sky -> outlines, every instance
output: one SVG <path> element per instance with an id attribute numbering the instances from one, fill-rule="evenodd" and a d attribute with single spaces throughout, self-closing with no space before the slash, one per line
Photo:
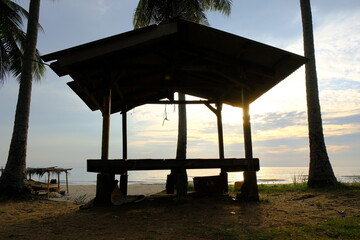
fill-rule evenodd
<path id="1" fill-rule="evenodd" d="M 317 68 L 325 139 L 330 160 L 334 167 L 360 167 L 359 156 L 360 150 L 360 0 L 317 0 L 312 2 Z M 86 169 L 86 159 L 99 159 L 101 154 L 101 137 L 102 117 L 99 111 L 92 112 L 65 83 L 71 81 L 70 77 L 59 77 L 48 67 L 47 71 L 41 82 L 35 82 L 33 86 L 27 158 L 27 166 L 32 167 L 47 167 L 52 166 L 82 168 Z M 302 67 L 250 105 L 254 157 L 259 158 L 261 167 L 306 167 L 309 163 L 304 67 Z M 39 33 L 38 48 L 41 54 L 45 54 L 132 30 L 132 21 L 133 13 L 138 1 L 134 0 L 41 0 L 40 23 L 45 31 Z M 230 16 L 224 16 L 219 13 L 207 13 L 211 27 L 303 55 L 302 30 L 299 1 L 279 0 L 257 0 L 247 1 L 233 0 L 232 12 Z M 174 158 L 176 151 L 177 127 L 177 106 L 144 105 L 128 112 L 128 158 Z M 188 158 L 218 158 L 216 116 L 205 106 L 188 106 Z M 11 137 L 18 92 L 18 84 L 14 78 L 8 78 L 0 88 L 0 167 L 6 164 Z M 223 110 L 223 118 L 225 149 L 225 157 L 244 157 L 244 153 L 241 109 L 225 106 Z M 110 158 L 122 158 L 121 114 L 114 114 L 111 118 Z M 23 0 L 19 3 L 28 10 L 28 0 Z"/>

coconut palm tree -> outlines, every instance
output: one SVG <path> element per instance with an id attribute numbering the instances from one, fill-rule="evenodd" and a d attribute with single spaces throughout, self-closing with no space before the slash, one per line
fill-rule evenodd
<path id="1" fill-rule="evenodd" d="M 330 163 L 325 144 L 323 132 L 321 113 L 319 98 L 317 74 L 316 71 L 315 56 L 313 32 L 312 17 L 310 0 L 300 0 L 300 5 L 301 9 L 303 30 L 304 50 L 305 57 L 309 59 L 305 66 L 306 76 L 307 109 L 308 115 L 309 142 L 310 148 L 310 162 L 308 184 L 310 187 L 334 185 L 337 181 Z"/>
<path id="2" fill-rule="evenodd" d="M 219 11 L 226 15 L 230 15 L 232 0 L 140 0 L 134 14 L 133 24 L 135 28 L 144 27 L 153 24 L 157 24 L 170 22 L 173 19 L 183 19 L 194 22 L 207 25 L 209 24 L 205 13 L 207 11 Z M 187 132 L 186 117 L 186 109 L 185 104 L 179 104 L 179 117 L 178 136 L 176 156 L 177 159 L 186 159 Z M 179 93 L 178 98 L 182 101 L 186 100 L 185 94 Z M 186 171 L 185 169 L 180 178 L 186 180 Z M 183 188 L 181 191 L 185 191 Z"/>
<path id="3" fill-rule="evenodd" d="M 8 0 L 0 0 L 0 83 L 1 85 L 9 74 L 20 79 L 22 63 L 22 57 L 24 50 L 26 35 L 21 28 L 23 24 L 23 18 L 28 18 L 28 12 L 23 8 L 16 3 L 12 1 Z M 39 80 L 45 71 L 45 67 L 42 63 L 39 52 L 36 50 L 35 58 L 34 71 L 34 79 Z"/>
<path id="4" fill-rule="evenodd" d="M 36 53 L 36 47 L 38 32 L 38 25 L 40 6 L 40 0 L 30 0 L 29 12 L 26 36 L 24 43 L 24 51 L 21 60 L 21 70 L 19 91 L 15 117 L 14 127 L 7 162 L 3 173 L 0 179 L 0 198 L 23 198 L 28 196 L 29 190 L 25 184 L 26 172 L 26 158 L 27 142 L 30 107 L 32 84 L 34 69 L 34 60 Z"/>
<path id="5" fill-rule="evenodd" d="M 231 11 L 232 0 L 140 0 L 136 9 L 134 15 L 133 23 L 135 28 L 144 27 L 153 24 L 165 23 L 175 18 L 180 18 L 198 23 L 207 25 L 209 24 L 204 11 L 219 11 L 225 15 L 229 15 Z"/>

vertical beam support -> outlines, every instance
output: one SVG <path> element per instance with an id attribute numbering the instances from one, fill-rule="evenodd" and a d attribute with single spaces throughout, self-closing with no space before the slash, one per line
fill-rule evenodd
<path id="1" fill-rule="evenodd" d="M 225 158 L 224 153 L 224 143 L 223 132 L 222 113 L 222 103 L 219 101 L 216 105 L 216 112 L 217 121 L 218 137 L 219 157 L 220 159 L 224 159 Z M 223 188 L 224 192 L 228 192 L 228 176 L 227 172 L 223 169 L 221 169 L 221 171 L 220 176 L 223 178 L 221 178 L 223 181 Z"/>
<path id="2" fill-rule="evenodd" d="M 103 160 L 108 160 L 109 156 L 109 150 L 110 130 L 110 123 L 111 103 L 111 89 L 109 88 L 106 92 L 103 98 L 102 119 L 103 117 L 102 132 L 102 139 L 101 158 Z"/>
<path id="3" fill-rule="evenodd" d="M 125 161 L 128 157 L 127 156 L 127 114 L 126 110 L 123 110 L 122 114 L 122 143 L 123 155 L 122 157 Z M 121 174 L 120 179 L 120 190 L 124 196 L 127 196 L 128 186 L 128 176 L 127 171 L 125 171 Z"/>
<path id="4" fill-rule="evenodd" d="M 57 179 L 58 185 L 58 192 L 60 192 L 60 172 L 58 172 L 58 181 Z"/>
<path id="5" fill-rule="evenodd" d="M 123 144 L 122 142 L 123 148 L 123 159 L 126 160 L 127 158 L 127 112 L 124 110 L 122 113 L 122 136 Z"/>
<path id="6" fill-rule="evenodd" d="M 66 182 L 67 194 L 69 194 L 69 190 L 68 179 L 68 173 L 66 170 L 65 174 L 66 172 Z"/>
<path id="7" fill-rule="evenodd" d="M 254 169 L 253 162 L 253 152 L 252 145 L 251 130 L 250 115 L 249 106 L 250 104 L 246 92 L 243 88 L 242 93 L 242 98 L 243 120 L 243 133 L 244 137 L 245 157 L 247 159 L 249 166 L 249 170 L 243 173 L 244 178 L 244 182 L 241 188 L 241 193 L 238 197 L 242 200 L 249 201 L 259 201 L 259 197 L 258 190 L 256 172 L 252 169 Z"/>
<path id="8" fill-rule="evenodd" d="M 221 104 L 220 102 L 216 104 L 217 109 L 216 110 L 217 123 L 218 133 L 219 157 L 220 159 L 224 159 L 224 145 L 223 134 L 222 117 L 222 102 Z"/>
<path id="9" fill-rule="evenodd" d="M 110 125 L 111 103 L 111 89 L 110 87 L 105 90 L 103 98 L 102 115 L 103 119 L 102 132 L 102 136 L 101 159 L 106 162 L 109 158 L 109 151 L 110 129 Z M 95 202 L 97 204 L 111 204 L 111 194 L 115 186 L 115 174 L 111 173 L 111 169 L 104 169 L 104 171 L 97 175 L 96 197 Z"/>
<path id="10" fill-rule="evenodd" d="M 205 103 L 206 106 L 216 115 L 217 119 L 218 139 L 219 157 L 220 159 L 224 159 L 225 158 L 224 153 L 224 143 L 223 136 L 222 117 L 222 104 L 219 100 L 216 104 L 216 108 L 215 108 L 211 105 L 209 103 Z M 221 171 L 220 176 L 223 178 L 221 178 L 223 181 L 223 188 L 224 192 L 228 192 L 228 176 L 227 172 L 223 169 L 221 169 Z"/>
<path id="11" fill-rule="evenodd" d="M 48 171 L 48 175 L 47 188 L 47 198 L 49 198 L 50 192 L 50 173 L 51 175 L 50 171 Z"/>

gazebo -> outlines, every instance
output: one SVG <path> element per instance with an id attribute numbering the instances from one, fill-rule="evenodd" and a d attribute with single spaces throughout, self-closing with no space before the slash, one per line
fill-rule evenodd
<path id="1" fill-rule="evenodd" d="M 115 174 L 120 174 L 120 189 L 125 195 L 127 191 L 127 171 L 142 170 L 172 169 L 175 173 L 175 179 L 182 179 L 183 170 L 194 168 L 220 168 L 222 177 L 231 171 L 244 171 L 244 180 L 241 195 L 245 200 L 258 200 L 256 173 L 259 169 L 259 159 L 253 157 L 249 109 L 250 104 L 305 63 L 306 58 L 277 48 L 198 24 L 181 20 L 171 23 L 149 26 L 42 56 L 43 61 L 51 62 L 50 67 L 60 76 L 68 75 L 74 80 L 67 84 L 87 105 L 93 111 L 100 110 L 103 118 L 101 159 L 87 160 L 87 171 L 97 173 L 96 202 L 108 202 L 114 185 Z M 216 114 L 218 124 L 219 158 L 215 159 L 128 159 L 127 152 L 126 113 L 130 110 L 143 104 L 204 104 Z M 243 109 L 243 129 L 245 153 L 244 158 L 224 158 L 221 110 L 223 103 Z M 123 127 L 123 155 L 121 159 L 108 160 L 110 115 L 118 112 L 122 113 Z M 179 101 L 174 98 L 174 92 L 195 96 L 204 100 Z M 175 181 L 178 189 L 182 189 L 181 181 Z"/>

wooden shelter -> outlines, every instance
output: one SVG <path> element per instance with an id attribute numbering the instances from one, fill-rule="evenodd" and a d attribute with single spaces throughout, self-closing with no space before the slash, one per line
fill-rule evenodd
<path id="1" fill-rule="evenodd" d="M 42 184 L 41 182 L 28 182 L 32 187 L 38 185 L 39 188 L 42 188 L 47 190 L 47 195 L 49 196 L 51 181 L 50 176 L 51 178 L 51 174 L 56 174 L 57 176 L 57 180 L 56 184 L 52 184 L 58 186 L 56 187 L 59 192 L 60 188 L 60 177 L 61 173 L 65 173 L 66 179 L 66 190 L 67 194 L 69 194 L 68 177 L 69 171 L 73 169 L 71 168 L 64 168 L 52 167 L 48 167 L 46 168 L 28 168 L 26 169 L 26 173 L 28 176 L 29 180 L 32 180 L 32 175 L 36 175 L 40 176 L 47 175 L 47 183 Z"/>
<path id="2" fill-rule="evenodd" d="M 258 199 L 256 180 L 256 172 L 259 168 L 259 159 L 253 158 L 249 110 L 250 104 L 306 62 L 304 57 L 254 41 L 198 24 L 180 20 L 175 22 L 146 27 L 42 56 L 43 60 L 47 62 L 51 61 L 50 67 L 60 76 L 68 75 L 74 80 L 67 84 L 87 105 L 92 111 L 101 110 L 103 118 L 103 125 L 101 159 L 88 160 L 87 167 L 89 172 L 98 172 L 96 200 L 100 202 L 108 202 L 113 187 L 114 175 L 121 174 L 121 191 L 126 194 L 127 178 L 126 171 L 134 170 L 173 169 L 182 178 L 180 169 L 199 168 L 221 168 L 224 175 L 229 171 L 244 171 L 244 183 L 241 196 L 252 201 Z M 138 106 L 149 103 L 154 104 L 204 104 L 216 114 L 218 122 L 219 150 L 219 159 L 127 159 L 126 112 Z M 222 104 L 228 104 L 243 109 L 243 123 L 245 146 L 245 158 L 229 159 L 224 157 L 221 112 Z M 110 115 L 118 112 L 123 115 L 123 155 L 121 159 L 108 160 Z M 175 91 L 205 99 L 200 101 L 182 101 L 174 100 Z"/>

